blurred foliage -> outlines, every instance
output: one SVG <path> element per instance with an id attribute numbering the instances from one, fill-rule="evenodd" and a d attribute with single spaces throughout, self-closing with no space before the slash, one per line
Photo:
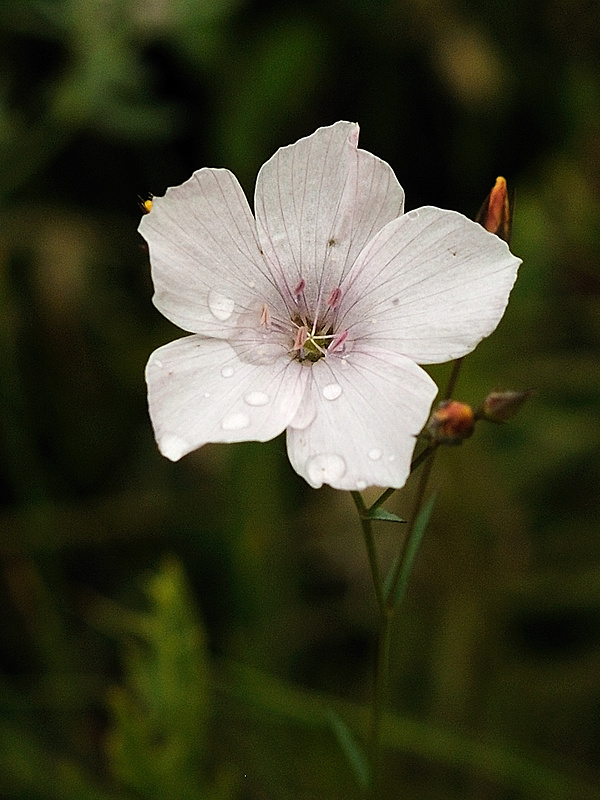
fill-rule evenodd
<path id="1" fill-rule="evenodd" d="M 389 794 L 441 799 L 600 798 L 600 383 L 600 5 L 582 0 L 330 0 L 301 3 L 252 0 L 1 0 L 0 5 L 0 592 L 0 796 L 78 799 L 355 797 L 361 793 L 346 760 L 353 752 L 345 734 L 363 737 L 377 622 L 359 528 L 349 497 L 326 489 L 314 493 L 290 469 L 281 439 L 265 445 L 209 446 L 174 465 L 157 454 L 145 409 L 144 362 L 153 348 L 179 335 L 153 308 L 146 252 L 137 234 L 138 196 L 161 193 L 202 165 L 231 167 L 250 194 L 259 165 L 277 148 L 341 117 L 361 122 L 362 146 L 391 162 L 407 192 L 408 208 L 431 203 L 473 215 L 500 173 L 517 192 L 512 249 L 525 261 L 507 313 L 497 332 L 466 361 L 455 396 L 476 405 L 493 387 L 537 388 L 535 397 L 511 424 L 480 429 L 464 446 L 441 452 L 431 484 L 439 496 L 414 569 L 396 632 L 393 657 L 393 707 L 385 731 Z M 388 558 L 403 527 L 381 524 L 380 545 Z M 388 506 L 402 517 L 410 513 L 411 486 Z M 442 385 L 449 367 L 430 370 Z"/>

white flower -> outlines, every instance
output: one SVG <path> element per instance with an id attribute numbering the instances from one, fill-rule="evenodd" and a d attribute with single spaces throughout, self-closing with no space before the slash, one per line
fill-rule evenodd
<path id="1" fill-rule="evenodd" d="M 155 201 L 139 227 L 149 245 L 156 306 L 167 318 L 193 334 L 155 350 L 147 366 L 150 413 L 160 451 L 173 461 L 209 442 L 266 441 L 286 430 L 288 454 L 293 467 L 314 488 L 326 483 L 344 490 L 360 490 L 369 485 L 400 488 L 407 479 L 416 436 L 425 423 L 437 388 L 419 364 L 443 362 L 464 355 L 495 328 L 503 314 L 519 263 L 502 240 L 458 213 L 427 207 L 403 214 L 404 193 L 390 166 L 358 146 L 358 125 L 341 121 L 278 151 L 259 171 L 255 193 L 255 218 L 234 175 L 225 169 L 202 169 Z"/>

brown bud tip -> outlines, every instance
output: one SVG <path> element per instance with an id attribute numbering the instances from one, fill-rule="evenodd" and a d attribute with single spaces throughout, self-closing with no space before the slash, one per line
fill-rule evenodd
<path id="1" fill-rule="evenodd" d="M 509 243 L 512 229 L 513 196 L 509 197 L 506 180 L 502 177 L 498 177 L 493 188 L 484 202 L 476 217 L 476 221 L 486 229 Z"/>
<path id="2" fill-rule="evenodd" d="M 491 422 L 502 423 L 512 419 L 518 412 L 527 399 L 533 395 L 535 390 L 529 389 L 524 391 L 506 390 L 494 390 L 486 397 L 477 413 L 477 418 L 483 419 Z"/>
<path id="3" fill-rule="evenodd" d="M 440 444 L 457 445 L 471 436 L 474 430 L 475 414 L 470 405 L 454 400 L 447 400 L 440 403 L 433 412 L 426 426 L 427 431 L 432 440 Z"/>

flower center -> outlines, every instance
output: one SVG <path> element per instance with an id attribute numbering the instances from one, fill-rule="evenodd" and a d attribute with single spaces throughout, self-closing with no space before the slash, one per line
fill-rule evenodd
<path id="1" fill-rule="evenodd" d="M 315 362 L 324 357 L 334 338 L 335 338 L 330 325 L 320 329 L 315 329 L 314 325 L 303 320 L 299 317 L 292 318 L 292 325 L 297 326 L 292 351 L 294 357 L 301 362 L 307 361 L 311 362 Z"/>
<path id="2" fill-rule="evenodd" d="M 338 311 L 343 294 L 339 287 L 334 288 L 324 303 L 318 298 L 313 308 L 309 309 L 305 295 L 306 283 L 302 279 L 291 294 L 295 308 L 290 309 L 291 313 L 287 320 L 273 316 L 267 304 L 263 304 L 260 319 L 260 326 L 267 332 L 274 332 L 280 335 L 291 335 L 288 352 L 291 357 L 301 363 L 314 363 L 335 351 L 342 355 L 346 349 L 347 330 L 338 331 Z"/>

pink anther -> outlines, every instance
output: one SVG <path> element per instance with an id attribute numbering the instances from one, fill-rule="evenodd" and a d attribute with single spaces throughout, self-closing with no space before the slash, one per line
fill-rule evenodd
<path id="1" fill-rule="evenodd" d="M 293 292 L 295 298 L 297 302 L 306 287 L 306 283 L 304 279 L 301 279 L 296 287 Z"/>
<path id="2" fill-rule="evenodd" d="M 348 336 L 348 330 L 345 330 L 335 335 L 328 349 L 330 353 L 341 347 L 343 351 L 345 348 L 344 344 Z"/>
<path id="3" fill-rule="evenodd" d="M 294 351 L 298 351 L 302 349 L 308 338 L 308 332 L 306 326 L 300 326 L 296 332 L 292 349 Z"/>
<path id="4" fill-rule="evenodd" d="M 271 322 L 270 313 L 268 307 L 265 302 L 262 307 L 261 313 L 260 324 L 263 327 L 270 329 Z"/>
<path id="5" fill-rule="evenodd" d="M 335 287 L 337 288 L 333 289 L 328 299 L 327 304 L 328 307 L 334 309 L 338 307 L 341 300 L 342 295 L 342 291 L 340 287 Z"/>

